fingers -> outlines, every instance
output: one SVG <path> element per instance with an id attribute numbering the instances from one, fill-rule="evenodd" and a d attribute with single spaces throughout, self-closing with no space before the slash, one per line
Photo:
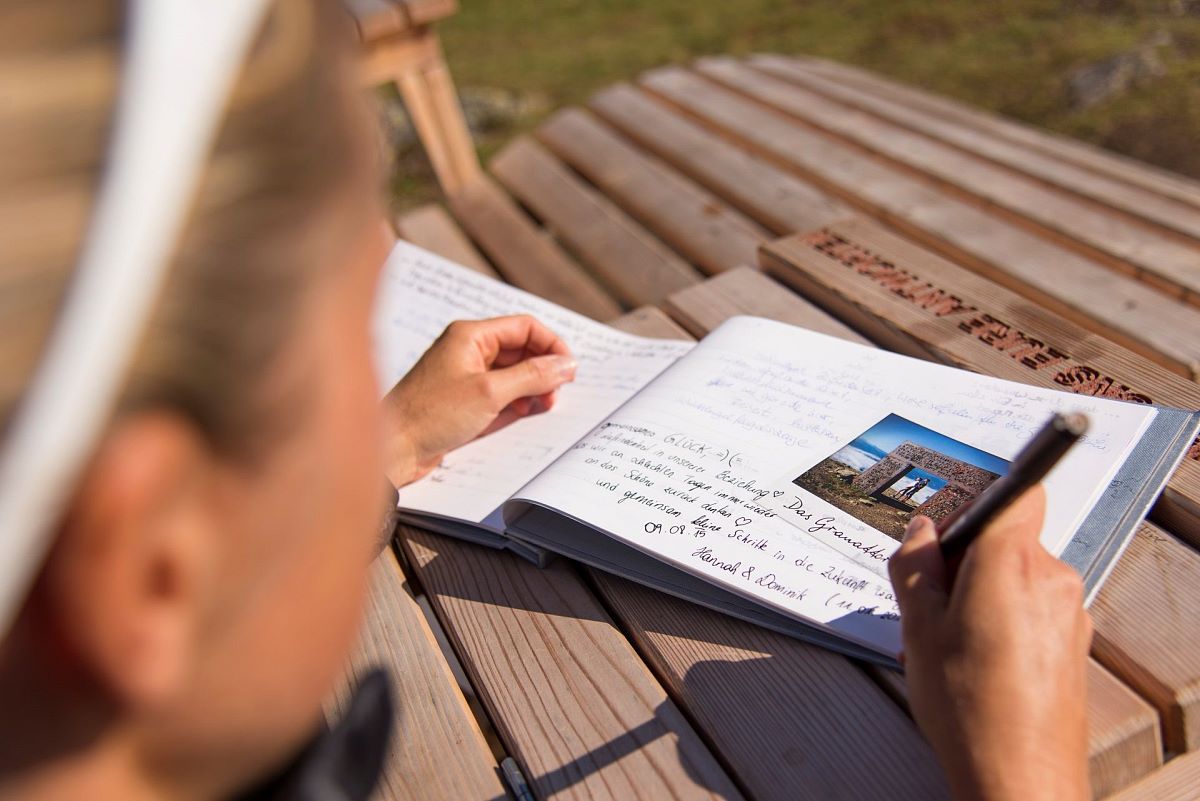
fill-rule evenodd
<path id="1" fill-rule="evenodd" d="M 530 358 L 508 367 L 493 370 L 483 376 L 487 386 L 487 393 L 496 409 L 504 409 L 519 398 L 545 398 L 541 406 L 548 409 L 553 400 L 547 397 L 562 385 L 574 379 L 576 364 L 574 358 L 568 355 L 544 355 Z"/>
<path id="2" fill-rule="evenodd" d="M 515 315 L 479 321 L 461 321 L 452 323 L 448 331 L 452 336 L 460 336 L 472 342 L 486 366 L 508 367 L 526 356 L 553 355 L 569 356 L 570 352 L 565 343 L 546 326 L 530 315 Z"/>
<path id="3" fill-rule="evenodd" d="M 992 521 L 988 524 L 980 536 L 979 541 L 989 538 L 1001 537 L 1027 544 L 1038 543 L 1045 513 L 1046 499 L 1044 488 L 1039 484 L 1029 490 L 1022 495 Z"/>
<path id="4" fill-rule="evenodd" d="M 946 591 L 945 586 L 946 566 L 940 550 L 934 525 L 926 516 L 915 516 L 906 530 L 904 541 L 889 561 L 889 572 L 906 629 L 921 629 L 941 615 L 946 605 Z"/>

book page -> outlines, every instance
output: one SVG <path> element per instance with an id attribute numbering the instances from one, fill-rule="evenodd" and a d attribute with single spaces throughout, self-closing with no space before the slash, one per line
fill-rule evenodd
<path id="1" fill-rule="evenodd" d="M 380 386 L 386 392 L 410 369 L 450 322 L 518 314 L 533 314 L 565 341 L 579 363 L 575 381 L 561 388 L 552 411 L 526 418 L 452 452 L 432 474 L 400 490 L 401 508 L 485 525 L 501 531 L 498 506 L 660 372 L 693 347 L 693 343 L 642 338 L 620 332 L 517 289 L 474 272 L 404 242 L 397 243 L 381 276 L 374 326 Z"/>
<path id="2" fill-rule="evenodd" d="M 892 354 L 766 320 L 744 317 L 731 319 L 580 442 L 517 496 L 582 520 L 643 551 L 739 593 L 891 654 L 899 648 L 898 615 L 885 567 L 906 522 L 919 509 L 935 517 L 997 478 L 1027 440 L 1055 410 L 1085 411 L 1092 420 L 1091 432 L 1045 480 L 1048 497 L 1043 543 L 1058 554 L 1154 414 L 1153 408 L 1051 391 L 1003 381 Z"/>

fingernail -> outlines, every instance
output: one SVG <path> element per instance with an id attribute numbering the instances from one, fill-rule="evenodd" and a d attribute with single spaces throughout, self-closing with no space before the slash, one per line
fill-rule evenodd
<path id="1" fill-rule="evenodd" d="M 907 541 L 920 527 L 921 523 L 920 519 L 913 517 L 908 523 L 904 532 L 903 541 Z"/>
<path id="2" fill-rule="evenodd" d="M 556 356 L 554 364 L 560 376 L 567 381 L 573 380 L 578 365 L 577 361 L 574 357 L 566 356 Z"/>

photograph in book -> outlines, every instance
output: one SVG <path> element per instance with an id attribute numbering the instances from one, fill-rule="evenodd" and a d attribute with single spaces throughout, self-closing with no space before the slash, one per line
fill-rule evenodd
<path id="1" fill-rule="evenodd" d="M 849 443 L 793 479 L 792 483 L 818 497 L 876 530 L 899 541 L 911 517 L 920 514 L 939 522 L 973 499 L 1008 470 L 1009 462 L 965 443 L 917 424 L 896 414 L 890 414 Z"/>

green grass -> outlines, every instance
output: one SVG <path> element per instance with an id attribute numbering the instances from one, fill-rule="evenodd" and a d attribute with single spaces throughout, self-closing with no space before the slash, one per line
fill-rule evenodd
<path id="1" fill-rule="evenodd" d="M 545 94 L 551 109 L 584 102 L 595 90 L 664 63 L 685 63 L 702 54 L 809 53 L 861 66 L 909 83 L 1128 154 L 1200 178 L 1200 0 L 788 0 L 461 0 L 461 12 L 439 26 L 455 81 L 462 86 L 492 86 Z M 1074 112 L 1066 101 L 1065 76 L 1072 69 L 1136 47 L 1158 30 L 1167 30 L 1175 44 L 1164 53 L 1169 73 L 1152 84 L 1090 109 Z M 535 125 L 538 119 L 526 119 L 501 138 Z M 498 136 L 480 144 L 485 156 L 496 148 Z M 416 184 L 407 181 L 397 192 L 406 196 Z"/>

